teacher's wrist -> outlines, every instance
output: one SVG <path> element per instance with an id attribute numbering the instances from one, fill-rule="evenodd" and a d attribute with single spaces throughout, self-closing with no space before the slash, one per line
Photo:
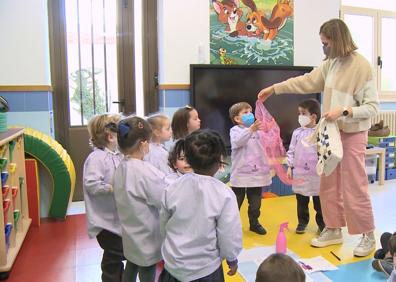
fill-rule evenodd
<path id="1" fill-rule="evenodd" d="M 352 115 L 352 107 L 343 107 L 342 112 L 342 114 L 341 115 L 345 117 L 351 117 Z"/>

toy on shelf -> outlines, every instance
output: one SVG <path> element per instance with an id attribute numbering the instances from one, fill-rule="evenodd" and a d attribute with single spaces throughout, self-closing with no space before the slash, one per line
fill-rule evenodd
<path id="1" fill-rule="evenodd" d="M 8 211 L 11 205 L 11 200 L 7 199 L 4 199 L 3 202 L 3 211 L 4 225 L 6 225 L 8 221 Z"/>
<path id="2" fill-rule="evenodd" d="M 6 132 L 7 130 L 7 113 L 5 113 L 9 111 L 9 106 L 7 100 L 1 96 L 0 97 L 0 132 Z"/>
<path id="3" fill-rule="evenodd" d="M 15 173 L 17 165 L 15 164 L 17 163 L 10 163 L 9 166 L 9 171 L 11 174 Z"/>
<path id="4" fill-rule="evenodd" d="M 2 171 L 6 168 L 8 161 L 7 159 L 3 157 L 4 158 L 0 158 L 0 170 Z"/>
<path id="5" fill-rule="evenodd" d="M 3 187 L 6 183 L 8 179 L 8 175 L 9 175 L 7 171 L 2 171 L 1 174 L 1 179 L 2 185 Z"/>
<path id="6" fill-rule="evenodd" d="M 7 223 L 5 226 L 5 240 L 6 248 L 6 252 L 8 252 L 10 245 L 10 240 L 12 228 L 12 223 Z"/>
<path id="7" fill-rule="evenodd" d="M 2 194 L 4 200 L 7 196 L 9 191 L 9 185 L 6 185 L 2 186 Z"/>
<path id="8" fill-rule="evenodd" d="M 13 154 L 16 143 L 17 143 L 16 140 L 13 140 L 9 142 L 9 150 L 10 162 L 14 161 L 13 160 Z"/>

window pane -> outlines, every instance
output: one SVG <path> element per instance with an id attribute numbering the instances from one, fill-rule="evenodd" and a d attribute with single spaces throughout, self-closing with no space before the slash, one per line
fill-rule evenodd
<path id="1" fill-rule="evenodd" d="M 136 114 L 142 116 L 144 115 L 144 91 L 143 78 L 143 64 L 142 57 L 143 59 L 142 32 L 142 0 L 134 0 L 134 22 L 135 26 L 134 30 L 135 34 L 134 33 L 135 41 L 135 52 L 134 56 L 135 60 L 135 77 L 136 109 Z"/>
<path id="2" fill-rule="evenodd" d="M 374 60 L 374 18 L 370 16 L 363 15 L 345 14 L 343 19 L 348 26 L 352 35 L 354 41 L 358 47 L 358 52 L 361 54 L 374 66 L 375 61 Z"/>
<path id="3" fill-rule="evenodd" d="M 381 49 L 382 59 L 383 63 L 381 73 L 381 91 L 396 91 L 396 78 L 394 69 L 396 65 L 396 56 L 394 42 L 394 33 L 396 29 L 396 18 L 382 18 L 381 21 Z"/>
<path id="4" fill-rule="evenodd" d="M 71 125 L 82 125 L 80 106 L 79 100 L 80 94 L 80 88 L 77 86 L 80 84 L 79 77 L 79 48 L 78 25 L 77 1 L 65 1 L 66 11 L 66 20 L 67 42 L 67 59 L 69 83 L 69 100 L 70 122 Z M 73 102 L 73 97 L 75 98 Z"/>
<path id="5" fill-rule="evenodd" d="M 103 4 L 101 0 L 93 1 L 92 13 L 93 17 L 93 41 L 94 55 L 93 53 L 94 69 L 95 94 L 94 113 L 96 114 L 102 114 L 108 111 L 107 109 L 106 90 L 107 85 L 106 84 L 105 66 L 104 41 L 104 15 Z"/>
<path id="6" fill-rule="evenodd" d="M 112 102 L 118 100 L 117 65 L 116 40 L 116 1 L 94 0 L 71 0 L 65 1 L 66 9 L 67 51 L 67 57 L 69 80 L 69 94 L 70 126 L 85 125 L 92 116 L 96 114 L 101 114 L 109 111 L 114 112 L 118 112 L 118 105 L 113 105 Z"/>
<path id="7" fill-rule="evenodd" d="M 118 104 L 113 104 L 113 101 L 119 101 L 118 92 L 118 85 L 117 60 L 116 37 L 116 1 L 103 1 L 105 5 L 104 8 L 105 13 L 104 15 L 105 29 L 104 33 L 105 39 L 104 38 L 105 43 L 103 47 L 105 49 L 106 63 L 107 89 L 107 95 L 109 110 L 111 113 L 119 112 L 119 108 Z"/>

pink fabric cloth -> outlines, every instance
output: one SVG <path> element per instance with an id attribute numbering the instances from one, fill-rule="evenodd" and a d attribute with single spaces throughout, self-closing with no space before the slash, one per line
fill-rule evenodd
<path id="1" fill-rule="evenodd" d="M 331 175 L 327 176 L 321 176 L 320 193 L 321 206 L 324 220 L 326 227 L 333 228 L 339 228 L 347 225 L 349 234 L 360 234 L 369 232 L 375 229 L 371 202 L 368 190 L 368 180 L 365 168 L 365 153 L 367 141 L 367 131 L 353 133 L 347 133 L 341 132 L 341 137 L 344 153 L 343 158 Z"/>
<path id="2" fill-rule="evenodd" d="M 280 129 L 278 125 L 275 120 L 265 107 L 262 101 L 258 100 L 256 102 L 255 115 L 256 119 L 261 121 L 261 130 L 258 130 L 260 141 L 264 149 L 264 154 L 267 159 L 269 164 L 271 168 L 275 170 L 277 175 L 282 182 L 288 185 L 302 183 L 301 180 L 293 180 L 288 178 L 286 171 L 280 161 L 280 160 L 284 158 L 286 154 L 282 141 L 280 137 Z"/>

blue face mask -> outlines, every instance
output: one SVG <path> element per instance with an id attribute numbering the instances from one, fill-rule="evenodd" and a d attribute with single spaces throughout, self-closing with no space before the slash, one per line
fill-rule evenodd
<path id="1" fill-rule="evenodd" d="M 322 49 L 323 47 L 323 53 L 328 57 L 330 53 L 330 47 L 328 46 L 324 46 L 323 44 Z"/>
<path id="2" fill-rule="evenodd" d="M 255 119 L 253 113 L 250 113 L 242 115 L 241 119 L 243 124 L 247 127 L 249 127 L 254 123 Z"/>

